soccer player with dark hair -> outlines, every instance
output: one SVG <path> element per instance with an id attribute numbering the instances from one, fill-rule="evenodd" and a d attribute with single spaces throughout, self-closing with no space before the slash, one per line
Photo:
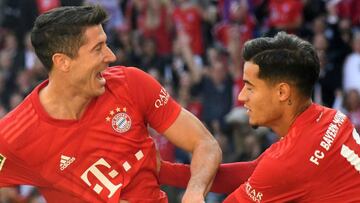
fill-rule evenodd
<path id="1" fill-rule="evenodd" d="M 249 117 L 249 124 L 255 127 L 264 126 L 271 128 L 281 139 L 272 145 L 257 159 L 251 162 L 240 162 L 221 165 L 213 186 L 212 191 L 227 193 L 232 193 L 225 199 L 224 203 L 253 202 L 360 202 L 360 136 L 349 119 L 339 111 L 313 103 L 311 98 L 314 85 L 319 75 L 319 61 L 313 46 L 309 43 L 295 36 L 281 32 L 272 38 L 260 38 L 249 41 L 244 45 L 243 56 L 245 60 L 243 78 L 245 85 L 237 98 L 243 102 Z M 179 186 L 184 186 L 190 173 L 185 165 L 162 162 L 160 173 L 160 179 L 161 183 Z"/>
<path id="2" fill-rule="evenodd" d="M 40 15 L 37 19 L 31 34 L 31 39 L 37 55 L 49 72 L 49 78 L 36 87 L 24 101 L 0 121 L 0 187 L 24 184 L 37 186 L 49 203 L 59 202 L 63 203 L 94 202 L 167 203 L 166 194 L 159 189 L 156 151 L 154 143 L 147 130 L 148 125 L 160 132 L 174 144 L 192 153 L 191 170 L 192 175 L 183 198 L 183 202 L 203 202 L 210 183 L 221 160 L 221 151 L 216 141 L 196 117 L 179 106 L 162 86 L 149 75 L 136 68 L 119 66 L 108 68 L 109 64 L 115 60 L 115 56 L 106 43 L 107 38 L 101 24 L 108 18 L 106 13 L 100 6 L 82 6 L 78 7 L 61 7 Z"/>

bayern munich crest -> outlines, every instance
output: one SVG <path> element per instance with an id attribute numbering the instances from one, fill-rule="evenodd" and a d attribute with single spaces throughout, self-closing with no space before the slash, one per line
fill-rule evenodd
<path id="1" fill-rule="evenodd" d="M 116 110 L 112 110 L 106 118 L 107 123 L 108 122 L 111 122 L 112 127 L 116 132 L 121 133 L 127 132 L 130 128 L 132 123 L 131 120 L 130 116 L 126 113 L 126 109 L 125 107 L 123 108 L 116 108 Z"/>

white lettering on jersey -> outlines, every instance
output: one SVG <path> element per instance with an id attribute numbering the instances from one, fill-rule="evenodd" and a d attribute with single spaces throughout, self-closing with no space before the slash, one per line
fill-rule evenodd
<path id="1" fill-rule="evenodd" d="M 81 175 L 81 179 L 89 186 L 91 187 L 92 185 L 89 180 L 88 177 L 88 173 L 91 172 L 110 192 L 107 198 L 111 198 L 115 193 L 122 185 L 121 183 L 117 185 L 115 185 L 99 170 L 97 166 L 101 165 L 111 169 L 111 166 L 102 158 L 99 159 L 99 160 L 92 165 Z M 93 189 L 97 194 L 100 194 L 103 189 L 103 187 L 97 184 L 96 183 Z M 119 173 L 115 170 L 113 169 L 109 174 L 110 178 L 115 178 Z"/>
<path id="2" fill-rule="evenodd" d="M 154 104 L 156 108 L 159 108 L 167 104 L 168 101 L 170 97 L 170 95 L 166 90 L 165 88 L 161 88 L 159 95 L 159 97 L 155 102 Z"/>
<path id="3" fill-rule="evenodd" d="M 6 158 L 4 155 L 0 154 L 0 172 L 5 162 Z"/>
<path id="4" fill-rule="evenodd" d="M 313 155 L 309 158 L 310 162 L 318 166 L 319 166 L 319 160 L 323 159 L 325 156 L 327 151 L 329 151 L 337 135 L 340 128 L 344 122 L 346 117 L 344 114 L 339 111 L 337 111 L 337 112 L 329 126 L 319 145 L 320 145 L 320 149 L 316 149 Z"/>
<path id="5" fill-rule="evenodd" d="M 358 154 L 353 150 L 348 147 L 347 145 L 343 144 L 341 150 L 340 154 L 355 168 L 355 170 L 359 172 L 360 174 L 360 158 Z M 360 145 L 360 137 L 358 133 L 354 127 L 353 133 L 353 137 L 356 143 L 356 144 Z"/>
<path id="6" fill-rule="evenodd" d="M 252 187 L 249 183 L 248 181 L 245 185 L 245 189 L 247 194 L 254 202 L 258 202 L 260 203 L 262 199 L 263 195 L 261 192 L 258 192 L 253 188 Z"/>

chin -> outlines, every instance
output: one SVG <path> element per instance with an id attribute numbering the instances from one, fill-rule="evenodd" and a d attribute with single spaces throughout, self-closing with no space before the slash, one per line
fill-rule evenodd
<path id="1" fill-rule="evenodd" d="M 95 97 L 100 96 L 105 93 L 105 87 L 101 87 L 103 88 L 100 88 L 93 92 L 93 96 Z"/>
<path id="2" fill-rule="evenodd" d="M 250 119 L 249 120 L 249 124 L 253 129 L 257 129 L 260 125 L 256 122 L 255 122 Z"/>

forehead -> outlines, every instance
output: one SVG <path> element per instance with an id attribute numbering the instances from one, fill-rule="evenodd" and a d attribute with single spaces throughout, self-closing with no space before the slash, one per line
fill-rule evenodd
<path id="1" fill-rule="evenodd" d="M 261 80 L 258 77 L 259 70 L 259 66 L 258 65 L 253 63 L 249 61 L 246 61 L 244 65 L 244 78 L 242 79 L 247 80 L 253 80 L 251 81 L 258 79 L 256 80 Z"/>
<path id="2" fill-rule="evenodd" d="M 93 25 L 95 26 L 90 26 L 85 29 L 84 36 L 85 41 L 84 45 L 90 45 L 96 44 L 103 41 L 106 41 L 106 35 L 101 25 Z"/>

